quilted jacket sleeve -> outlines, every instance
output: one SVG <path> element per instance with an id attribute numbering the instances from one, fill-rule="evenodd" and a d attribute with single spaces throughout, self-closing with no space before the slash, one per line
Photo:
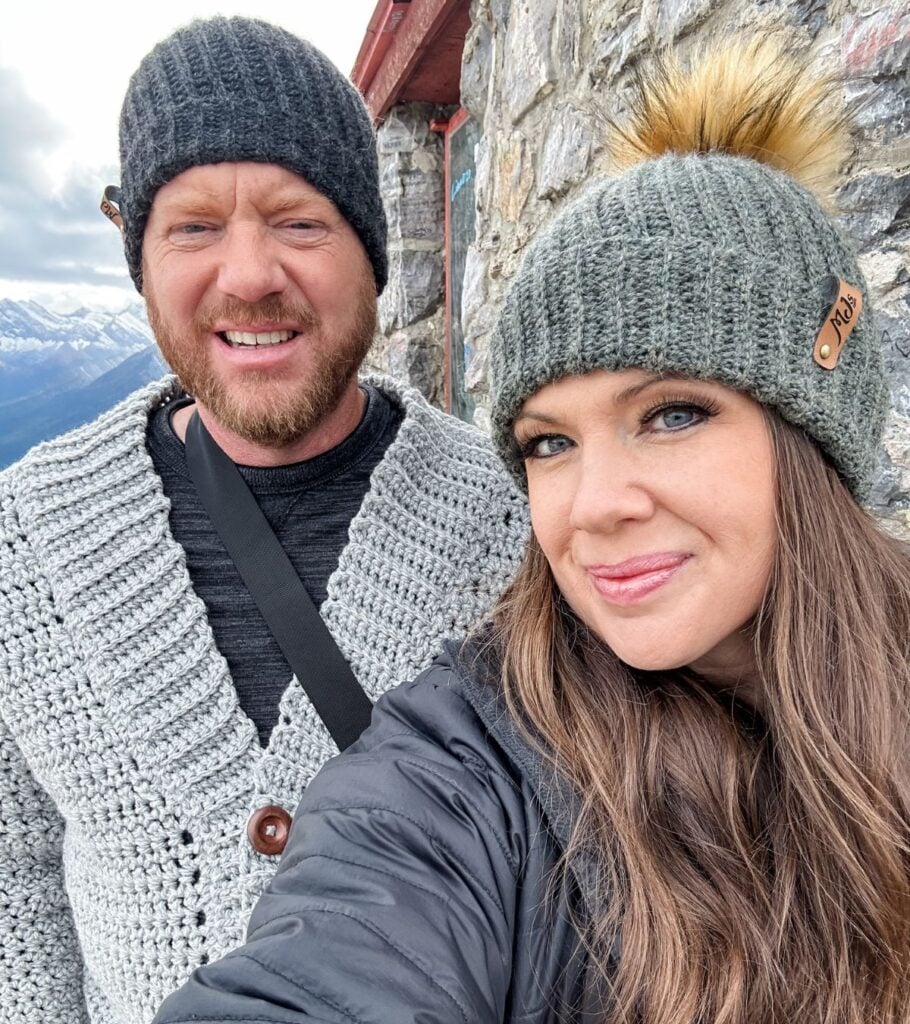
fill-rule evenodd
<path id="1" fill-rule="evenodd" d="M 387 694 L 377 706 L 371 727 L 354 747 L 328 764 L 309 787 L 299 807 L 281 868 L 254 911 L 246 945 L 221 961 L 201 968 L 160 1009 L 155 1024 L 190 1022 L 357 1022 L 361 1024 L 474 1024 L 502 1020 L 509 985 L 518 877 L 527 840 L 524 803 L 508 769 L 498 760 L 472 710 L 451 686 L 452 672 L 437 665 L 416 682 Z"/>

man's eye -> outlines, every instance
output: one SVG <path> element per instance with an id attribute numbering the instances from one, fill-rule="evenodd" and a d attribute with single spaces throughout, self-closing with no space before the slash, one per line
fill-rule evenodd
<path id="1" fill-rule="evenodd" d="M 325 230 L 325 225 L 323 222 L 306 218 L 285 218 L 276 220 L 275 226 L 282 228 L 300 231 L 312 231 Z"/>
<path id="2" fill-rule="evenodd" d="M 538 435 L 518 444 L 519 457 L 524 460 L 531 459 L 544 459 L 560 454 L 570 448 L 572 443 L 566 436 L 552 434 L 554 435 Z"/>
<path id="3" fill-rule="evenodd" d="M 208 229 L 206 225 L 195 223 L 180 225 L 176 230 L 178 234 L 187 235 L 203 233 Z"/>
<path id="4" fill-rule="evenodd" d="M 326 233 L 326 227 L 323 223 L 304 220 L 285 222 L 282 227 L 291 232 L 297 237 L 308 240 L 320 240 Z"/>

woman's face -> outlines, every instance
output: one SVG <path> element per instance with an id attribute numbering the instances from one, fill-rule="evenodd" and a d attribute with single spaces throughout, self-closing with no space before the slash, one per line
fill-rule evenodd
<path id="1" fill-rule="evenodd" d="M 526 401 L 515 422 L 514 433 L 526 464 L 533 529 L 561 590 L 576 614 L 627 664 L 646 671 L 692 666 L 710 676 L 731 677 L 747 671 L 749 645 L 742 630 L 757 612 L 768 582 L 776 541 L 772 444 L 759 403 L 720 384 L 683 378 L 660 378 L 639 369 L 618 372 L 596 371 L 545 386 Z"/>

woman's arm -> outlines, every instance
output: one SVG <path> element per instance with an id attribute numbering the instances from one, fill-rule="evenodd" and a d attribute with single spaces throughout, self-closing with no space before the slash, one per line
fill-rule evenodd
<path id="1" fill-rule="evenodd" d="M 329 763 L 309 787 L 299 807 L 281 868 L 254 911 L 246 945 L 217 963 L 202 968 L 160 1008 L 155 1024 L 196 1021 L 253 1022 L 359 1022 L 373 1024 L 472 1024 L 502 1020 L 509 985 L 517 882 L 528 834 L 522 797 L 469 706 L 450 685 L 453 677 L 449 669 L 437 666 L 420 679 L 385 696 L 374 713 L 373 725 L 353 749 Z"/>

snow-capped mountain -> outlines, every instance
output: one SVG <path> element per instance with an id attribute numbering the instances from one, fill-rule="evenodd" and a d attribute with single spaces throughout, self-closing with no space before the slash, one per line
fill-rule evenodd
<path id="1" fill-rule="evenodd" d="M 32 301 L 0 300 L 0 468 L 15 460 L 33 444 L 89 420 L 139 386 L 161 375 L 165 371 L 141 304 L 135 303 L 118 314 L 82 309 L 70 314 L 55 313 Z"/>
<path id="2" fill-rule="evenodd" d="M 117 314 L 82 309 L 69 314 L 61 314 L 48 310 L 34 302 L 2 299 L 0 303 L 0 404 L 33 395 L 52 393 L 89 383 L 121 363 L 126 358 L 153 343 L 153 337 L 141 304 L 134 304 Z"/>

